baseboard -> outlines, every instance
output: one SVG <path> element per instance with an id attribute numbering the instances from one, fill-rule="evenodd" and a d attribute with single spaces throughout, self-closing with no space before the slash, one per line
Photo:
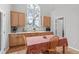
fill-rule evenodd
<path id="1" fill-rule="evenodd" d="M 72 47 L 68 47 L 76 51 L 79 51 L 78 49 Z"/>

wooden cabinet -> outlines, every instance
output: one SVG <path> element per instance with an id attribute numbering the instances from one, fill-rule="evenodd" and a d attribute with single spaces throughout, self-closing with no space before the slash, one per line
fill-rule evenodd
<path id="1" fill-rule="evenodd" d="M 49 16 L 43 16 L 43 26 L 48 28 L 49 27 L 51 26 L 51 17 Z"/>
<path id="2" fill-rule="evenodd" d="M 18 26 L 23 27 L 25 24 L 25 14 L 24 13 L 12 11 L 11 14 L 11 26 Z"/>
<path id="3" fill-rule="evenodd" d="M 9 46 L 16 46 L 17 44 L 15 43 L 19 43 L 17 41 L 17 37 L 14 35 L 10 35 L 9 38 Z"/>
<path id="4" fill-rule="evenodd" d="M 18 40 L 18 45 L 25 45 L 25 40 L 24 35 L 20 35 L 19 33 L 18 38 L 17 42 Z"/>
<path id="5" fill-rule="evenodd" d="M 25 39 L 23 35 L 17 34 L 18 35 L 14 34 L 10 34 L 12 35 L 9 35 L 9 45 L 10 47 L 14 46 L 23 45 L 25 44 L 25 40 L 24 42 Z"/>
<path id="6" fill-rule="evenodd" d="M 13 33 L 9 34 L 9 45 L 10 47 L 14 46 L 23 45 L 25 44 L 25 41 L 26 37 L 39 36 L 49 35 L 53 35 L 53 32 L 33 32 L 27 33 L 28 32 L 19 34 Z"/>
<path id="7" fill-rule="evenodd" d="M 25 24 L 25 14 L 23 13 L 19 13 L 19 20 L 18 25 L 20 26 L 24 26 Z"/>
<path id="8" fill-rule="evenodd" d="M 16 12 L 11 12 L 11 26 L 18 26 L 18 13 Z"/>

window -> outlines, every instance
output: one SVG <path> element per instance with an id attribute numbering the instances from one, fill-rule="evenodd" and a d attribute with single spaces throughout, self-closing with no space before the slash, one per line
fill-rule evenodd
<path id="1" fill-rule="evenodd" d="M 28 4 L 27 7 L 27 16 L 28 24 L 34 27 L 39 27 L 40 25 L 40 8 L 38 4 Z"/>

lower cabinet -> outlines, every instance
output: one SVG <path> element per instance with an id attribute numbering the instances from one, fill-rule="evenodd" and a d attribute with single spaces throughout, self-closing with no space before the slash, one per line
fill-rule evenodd
<path id="1" fill-rule="evenodd" d="M 39 36 L 49 35 L 53 35 L 53 33 L 51 32 L 34 32 L 36 33 L 32 32 L 34 33 L 30 33 L 18 34 L 9 34 L 9 46 L 12 46 L 23 45 L 25 44 L 25 35 L 26 37 Z"/>
<path id="2" fill-rule="evenodd" d="M 15 35 L 14 33 L 13 35 L 9 35 L 9 45 L 10 47 L 14 46 L 23 45 L 25 44 L 24 37 L 23 35 L 17 34 Z"/>

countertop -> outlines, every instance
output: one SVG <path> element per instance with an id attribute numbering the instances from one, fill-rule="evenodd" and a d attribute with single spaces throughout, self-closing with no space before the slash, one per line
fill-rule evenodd
<path id="1" fill-rule="evenodd" d="M 9 33 L 10 34 L 19 34 L 30 33 L 37 33 L 46 32 L 50 32 L 48 31 L 36 31 L 32 32 L 21 32 Z"/>

